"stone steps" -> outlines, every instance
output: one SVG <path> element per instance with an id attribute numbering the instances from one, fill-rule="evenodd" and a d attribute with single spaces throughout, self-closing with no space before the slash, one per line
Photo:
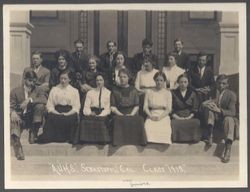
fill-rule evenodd
<path id="1" fill-rule="evenodd" d="M 220 157 L 223 152 L 224 148 L 224 143 L 214 143 L 209 149 L 202 141 L 198 143 L 194 144 L 182 144 L 174 143 L 170 146 L 161 144 L 149 144 L 145 147 L 141 146 L 125 145 L 126 146 L 115 147 L 111 145 L 101 145 L 93 144 L 73 145 L 66 143 L 60 143 L 38 144 L 32 144 L 32 145 L 28 143 L 28 131 L 23 131 L 21 139 L 25 156 L 155 156 L 184 156 L 188 155 L 203 156 L 216 156 Z M 232 156 L 239 156 L 239 141 L 235 141 L 232 147 Z"/>
<path id="2" fill-rule="evenodd" d="M 116 182 L 121 182 L 128 187 L 134 187 L 134 181 L 146 182 L 145 187 L 147 187 L 147 181 L 151 184 L 150 182 L 173 181 L 190 181 L 194 182 L 209 181 L 233 181 L 238 180 L 239 174 L 239 141 L 234 142 L 232 149 L 231 159 L 229 163 L 222 163 L 220 159 L 225 144 L 220 143 L 214 143 L 208 150 L 204 142 L 200 142 L 195 144 L 179 144 L 175 143 L 169 146 L 158 144 L 148 144 L 146 147 L 129 145 L 118 147 L 114 147 L 111 145 L 106 145 L 86 144 L 73 146 L 67 143 L 31 144 L 28 143 L 28 131 L 23 131 L 21 139 L 25 156 L 25 161 L 18 161 L 14 156 L 12 150 L 11 165 L 11 181 L 37 181 L 42 182 L 61 181 L 68 180 L 66 181 L 94 182 L 91 186 L 96 186 L 96 181 L 103 182 L 112 182 L 112 187 Z M 102 187 L 108 185 L 104 183 Z"/>

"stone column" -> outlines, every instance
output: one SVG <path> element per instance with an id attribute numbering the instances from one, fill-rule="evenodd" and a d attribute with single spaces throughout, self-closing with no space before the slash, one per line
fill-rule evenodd
<path id="1" fill-rule="evenodd" d="M 222 12 L 221 19 L 219 23 L 220 29 L 220 64 L 218 67 L 219 74 L 223 73 L 229 75 L 239 73 L 239 25 L 238 27 L 239 19 L 238 13 L 234 12 Z"/>
<path id="2" fill-rule="evenodd" d="M 10 14 L 10 71 L 11 75 L 10 78 L 11 88 L 17 86 L 21 81 L 21 76 L 23 72 L 24 68 L 30 65 L 30 41 L 31 31 L 33 27 L 33 26 L 30 22 L 30 18 L 29 11 L 11 11 Z"/>

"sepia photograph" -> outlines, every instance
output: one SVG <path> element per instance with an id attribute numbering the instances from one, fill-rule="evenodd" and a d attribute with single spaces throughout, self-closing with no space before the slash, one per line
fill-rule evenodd
<path id="1" fill-rule="evenodd" d="M 4 55 L 4 131 L 5 189 L 83 189 L 106 188 L 224 188 L 247 187 L 247 154 L 246 39 L 246 3 L 183 3 L 145 4 L 47 4 L 3 5 Z"/>

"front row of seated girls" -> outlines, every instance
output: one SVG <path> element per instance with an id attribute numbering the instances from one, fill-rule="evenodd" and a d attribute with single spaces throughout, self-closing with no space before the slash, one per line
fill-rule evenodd
<path id="1" fill-rule="evenodd" d="M 60 75 L 60 84 L 52 88 L 48 98 L 47 107 L 48 113 L 43 132 L 39 140 L 41 142 L 69 142 L 75 144 L 80 142 L 89 143 L 107 143 L 112 142 L 113 145 L 124 145 L 128 144 L 139 145 L 145 145 L 149 142 L 167 144 L 171 144 L 172 141 L 179 142 L 197 142 L 201 140 L 200 121 L 194 117 L 198 109 L 198 104 L 196 94 L 188 88 L 189 78 L 185 73 L 178 77 L 179 88 L 171 93 L 165 86 L 167 78 L 164 72 L 156 72 L 153 78 L 156 87 L 146 90 L 143 109 L 147 117 L 144 124 L 144 118 L 139 115 L 140 98 L 138 92 L 134 86 L 130 86 L 129 81 L 131 77 L 128 69 L 124 68 L 119 71 L 120 86 L 113 87 L 112 93 L 105 86 L 105 77 L 100 73 L 96 75 L 96 83 L 97 87 L 87 92 L 83 110 L 83 117 L 79 120 L 80 100 L 78 91 L 69 84 L 71 77 L 71 71 L 63 71 Z M 170 113 L 173 119 L 171 121 Z"/>

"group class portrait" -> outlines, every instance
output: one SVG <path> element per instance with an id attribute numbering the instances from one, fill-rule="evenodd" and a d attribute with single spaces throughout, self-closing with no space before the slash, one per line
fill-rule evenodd
<path id="1" fill-rule="evenodd" d="M 133 167 L 131 162 L 142 163 L 142 169 L 155 170 L 147 167 L 156 165 L 159 160 L 159 165 L 175 166 L 185 174 L 189 174 L 196 180 L 195 175 L 207 175 L 203 178 L 210 178 L 214 167 L 218 167 L 218 178 L 228 180 L 238 177 L 239 163 L 240 123 L 240 94 L 240 82 L 239 38 L 240 15 L 238 11 L 208 10 L 204 11 L 140 10 L 44 10 L 31 10 L 10 11 L 9 17 L 10 79 L 8 115 L 12 171 L 18 176 L 24 174 L 21 170 L 30 162 L 39 168 L 37 174 L 51 174 L 51 170 L 45 166 L 51 161 L 74 162 L 99 166 L 107 166 L 114 162 Z M 26 172 L 35 174 L 30 166 Z M 146 171 L 149 179 L 154 176 Z M 128 174 L 142 174 L 135 171 Z M 44 169 L 39 170 L 45 162 Z M 165 163 L 163 159 L 170 157 Z M 163 173 L 157 173 L 161 176 L 163 180 Z M 208 166 L 204 161 L 207 157 Z M 49 161 L 43 160 L 47 156 Z"/>

